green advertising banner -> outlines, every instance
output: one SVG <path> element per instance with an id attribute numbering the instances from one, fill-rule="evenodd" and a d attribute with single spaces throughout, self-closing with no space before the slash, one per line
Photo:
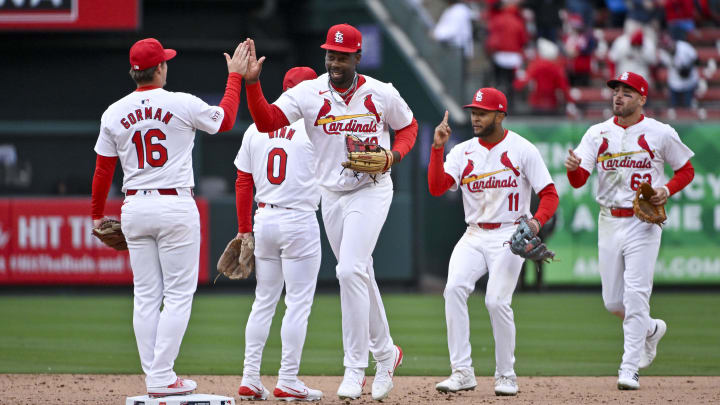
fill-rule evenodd
<path id="1" fill-rule="evenodd" d="M 668 219 L 663 228 L 662 242 L 658 260 L 655 266 L 655 284 L 695 284 L 720 282 L 720 172 L 717 167 L 720 151 L 720 124 L 673 124 L 683 142 L 695 152 L 692 162 L 695 169 L 695 177 L 691 184 L 679 193 L 671 197 L 666 207 Z M 547 243 L 557 254 L 557 260 L 545 266 L 543 280 L 545 284 L 599 284 L 597 241 L 597 224 L 599 207 L 594 198 L 597 181 L 595 172 L 582 189 L 572 189 L 567 179 L 564 164 L 568 149 L 576 147 L 589 125 L 576 123 L 515 123 L 508 121 L 506 127 L 529 139 L 538 147 L 554 179 L 560 198 L 557 227 Z M 672 175 L 672 169 L 666 165 L 666 173 L 669 179 Z"/>

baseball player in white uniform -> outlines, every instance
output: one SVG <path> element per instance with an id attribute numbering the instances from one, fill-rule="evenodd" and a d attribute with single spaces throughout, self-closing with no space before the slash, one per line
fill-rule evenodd
<path id="1" fill-rule="evenodd" d="M 355 399 L 360 397 L 365 380 L 364 371 L 368 364 L 368 351 L 377 359 L 377 370 L 372 387 L 372 396 L 376 401 L 386 398 L 393 386 L 392 379 L 395 370 L 402 360 L 402 350 L 393 343 L 373 269 L 372 254 L 392 199 L 393 187 L 389 172 L 373 177 L 343 169 L 341 163 L 347 159 L 345 135 L 350 133 L 391 150 L 389 128 L 395 129 L 395 140 L 392 146 L 393 163 L 398 163 L 413 146 L 417 133 L 417 124 L 409 107 L 392 85 L 358 74 L 356 68 L 361 56 L 361 33 L 347 23 L 330 27 L 326 42 L 321 47 L 326 50 L 325 61 L 327 73 L 314 80 L 308 80 L 285 92 L 270 106 L 265 99 L 258 80 L 264 58 L 256 59 L 252 41 L 246 78 L 249 109 L 260 132 L 273 131 L 303 118 L 307 133 L 315 148 L 316 172 L 321 191 L 323 223 L 332 249 L 338 261 L 336 274 L 340 284 L 345 375 L 337 393 L 341 399 Z"/>
<path id="2" fill-rule="evenodd" d="M 694 154 L 680 139 L 676 131 L 668 125 L 644 116 L 641 110 L 647 99 L 648 83 L 642 76 L 632 72 L 624 72 L 606 83 L 613 89 L 612 105 L 614 117 L 589 128 L 576 149 L 570 151 L 565 163 L 570 184 L 576 188 L 582 187 L 595 167 L 598 172 L 598 186 L 596 199 L 600 207 L 598 226 L 599 268 L 601 277 L 603 301 L 607 310 L 623 319 L 624 352 L 619 372 L 618 389 L 639 389 L 638 369 L 648 367 L 655 357 L 658 343 L 668 329 L 664 320 L 650 318 L 649 301 L 652 289 L 654 268 L 660 246 L 662 227 L 643 222 L 633 215 L 632 203 L 639 185 L 643 182 L 651 184 L 657 194 L 650 199 L 651 204 L 662 205 L 668 198 L 689 184 L 695 173 L 689 160 Z M 671 180 L 667 182 L 664 173 L 665 162 L 676 172 Z"/>
<path id="3" fill-rule="evenodd" d="M 110 106 L 102 116 L 99 135 L 95 148 L 97 160 L 92 189 L 92 216 L 96 227 L 101 221 L 116 162 L 119 158 L 124 173 L 122 190 L 126 196 L 122 207 L 121 226 L 127 242 L 134 283 L 133 325 L 142 367 L 146 377 L 147 392 L 151 397 L 190 393 L 198 386 L 194 381 L 177 377 L 173 368 L 190 316 L 193 296 L 197 286 L 200 245 L 200 229 L 199 216 L 192 190 L 194 186 L 192 162 L 192 151 L 196 128 L 211 134 L 232 129 L 239 104 L 242 76 L 238 73 L 245 70 L 247 43 L 240 44 L 232 57 L 225 53 L 229 73 L 225 95 L 219 106 L 211 106 L 191 94 L 165 91 L 168 66 L 166 61 L 176 56 L 176 50 L 164 49 L 157 39 L 149 38 L 135 43 L 130 50 L 131 76 L 137 84 L 137 89 Z"/>
<path id="4" fill-rule="evenodd" d="M 471 104 L 464 106 L 470 109 L 474 137 L 458 144 L 450 151 L 443 164 L 444 146 L 451 134 L 447 110 L 443 121 L 436 127 L 428 171 L 429 192 L 436 197 L 448 191 L 461 189 L 467 229 L 455 247 L 450 258 L 447 284 L 444 292 L 449 351 L 452 373 L 450 377 L 436 385 L 437 391 L 450 392 L 474 389 L 477 384 L 471 358 L 470 328 L 467 301 L 477 282 L 484 274 L 489 273 L 485 301 L 490 317 L 495 343 L 495 395 L 516 395 L 518 391 L 517 378 L 514 370 L 515 330 L 511 301 L 524 259 L 512 253 L 507 243 L 516 229 L 516 222 L 522 215 L 530 217 L 531 190 L 539 194 L 540 202 L 536 214 L 529 222 L 535 235 L 554 213 L 558 204 L 558 196 L 550 175 L 537 148 L 531 143 L 516 133 L 503 128 L 502 123 L 507 113 L 507 99 L 503 93 L 493 88 L 482 88 L 477 91 Z"/>
<path id="5" fill-rule="evenodd" d="M 316 183 L 313 146 L 306 133 L 303 120 L 269 133 L 260 133 L 253 123 L 245 132 L 241 147 L 235 160 L 238 175 L 236 183 L 236 198 L 238 214 L 238 238 L 251 230 L 252 190 L 254 184 L 256 190 L 255 199 L 258 205 L 254 223 L 256 278 L 255 299 L 245 329 L 245 356 L 242 382 L 239 391 L 240 399 L 265 400 L 269 393 L 260 380 L 260 369 L 263 349 L 267 339 L 277 303 L 284 286 L 286 290 L 285 302 L 287 306 L 281 327 L 282 355 L 277 385 L 273 393 L 276 399 L 291 401 L 313 401 L 322 399 L 322 391 L 309 388 L 297 377 L 321 260 L 320 234 L 316 214 L 321 195 Z M 285 91 L 303 81 L 317 78 L 316 72 L 306 67 L 296 67 L 287 72 L 282 86 Z"/>

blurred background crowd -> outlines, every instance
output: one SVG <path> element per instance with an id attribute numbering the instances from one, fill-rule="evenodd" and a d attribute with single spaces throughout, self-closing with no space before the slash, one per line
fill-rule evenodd
<path id="1" fill-rule="evenodd" d="M 472 0 L 460 1 L 406 0 L 414 7 L 432 38 L 448 46 L 459 48 L 466 59 L 465 74 L 468 82 L 491 80 L 509 96 L 509 104 L 513 112 L 523 114 L 555 114 L 592 119 L 608 115 L 608 92 L 603 83 L 610 77 L 623 71 L 632 71 L 643 75 L 651 85 L 647 111 L 661 118 L 672 119 L 679 117 L 706 119 L 720 117 L 720 75 L 715 67 L 720 47 L 720 0 Z"/>

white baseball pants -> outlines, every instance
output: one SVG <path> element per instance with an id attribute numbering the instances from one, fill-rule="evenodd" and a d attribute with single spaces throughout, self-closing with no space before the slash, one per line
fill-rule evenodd
<path id="1" fill-rule="evenodd" d="M 614 217 L 609 214 L 609 210 L 603 207 L 600 212 L 598 231 L 599 267 L 602 284 L 602 294 L 605 307 L 611 312 L 625 312 L 623 324 L 624 338 L 624 352 L 620 368 L 637 371 L 641 352 L 644 348 L 645 337 L 654 331 L 655 324 L 650 317 L 649 301 L 652 289 L 654 269 L 660 246 L 662 230 L 660 226 L 643 222 L 635 217 Z"/>
<path id="2" fill-rule="evenodd" d="M 371 256 L 388 213 L 393 194 L 392 182 L 387 175 L 377 184 L 370 184 L 349 192 L 335 192 L 323 189 L 321 202 L 324 226 L 333 252 L 338 261 L 336 272 L 340 287 L 344 357 L 343 366 L 353 368 L 366 368 L 368 364 L 368 353 L 372 352 L 376 361 L 383 361 L 394 355 L 394 346 L 381 297 L 374 275 L 373 263 Z"/>
<path id="3" fill-rule="evenodd" d="M 166 386 L 174 383 L 177 378 L 173 368 L 190 317 L 193 295 L 197 287 L 200 245 L 200 225 L 198 209 L 189 189 L 182 189 L 179 195 L 161 195 L 154 190 L 139 191 L 136 195 L 126 197 L 122 206 L 121 225 L 128 245 L 131 267 L 133 272 L 134 292 L 133 326 L 143 371 L 146 375 L 147 388 Z"/>
<path id="4" fill-rule="evenodd" d="M 515 224 L 506 224 L 497 229 L 485 230 L 473 224 L 469 226 L 455 247 L 450 258 L 447 284 L 444 292 L 449 351 L 452 370 L 472 368 L 469 318 L 467 302 L 469 296 L 474 290 L 476 282 L 485 274 L 489 273 L 485 299 L 485 304 L 488 310 L 494 337 L 496 364 L 495 376 L 515 377 L 514 366 L 515 337 L 516 333 L 511 302 L 524 259 L 512 253 L 504 242 L 509 240 L 516 228 Z"/>
<path id="5" fill-rule="evenodd" d="M 285 299 L 286 309 L 281 328 L 282 352 L 279 373 L 279 380 L 293 381 L 297 378 L 305 339 L 308 321 L 314 296 L 321 259 L 320 234 L 315 212 L 273 207 L 267 205 L 255 212 L 254 223 L 256 276 L 257 283 L 255 293 L 255 300 L 245 328 L 245 356 L 243 373 L 244 377 L 259 378 L 263 350 L 267 339 L 277 303 L 284 286 L 286 291 Z"/>

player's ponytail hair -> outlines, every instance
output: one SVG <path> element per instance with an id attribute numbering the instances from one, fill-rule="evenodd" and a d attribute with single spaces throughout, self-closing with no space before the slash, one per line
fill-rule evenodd
<path id="1" fill-rule="evenodd" d="M 132 79 L 139 85 L 147 84 L 153 81 L 154 74 L 157 69 L 157 65 L 152 67 L 144 70 L 136 70 L 130 69 L 129 73 Z"/>

